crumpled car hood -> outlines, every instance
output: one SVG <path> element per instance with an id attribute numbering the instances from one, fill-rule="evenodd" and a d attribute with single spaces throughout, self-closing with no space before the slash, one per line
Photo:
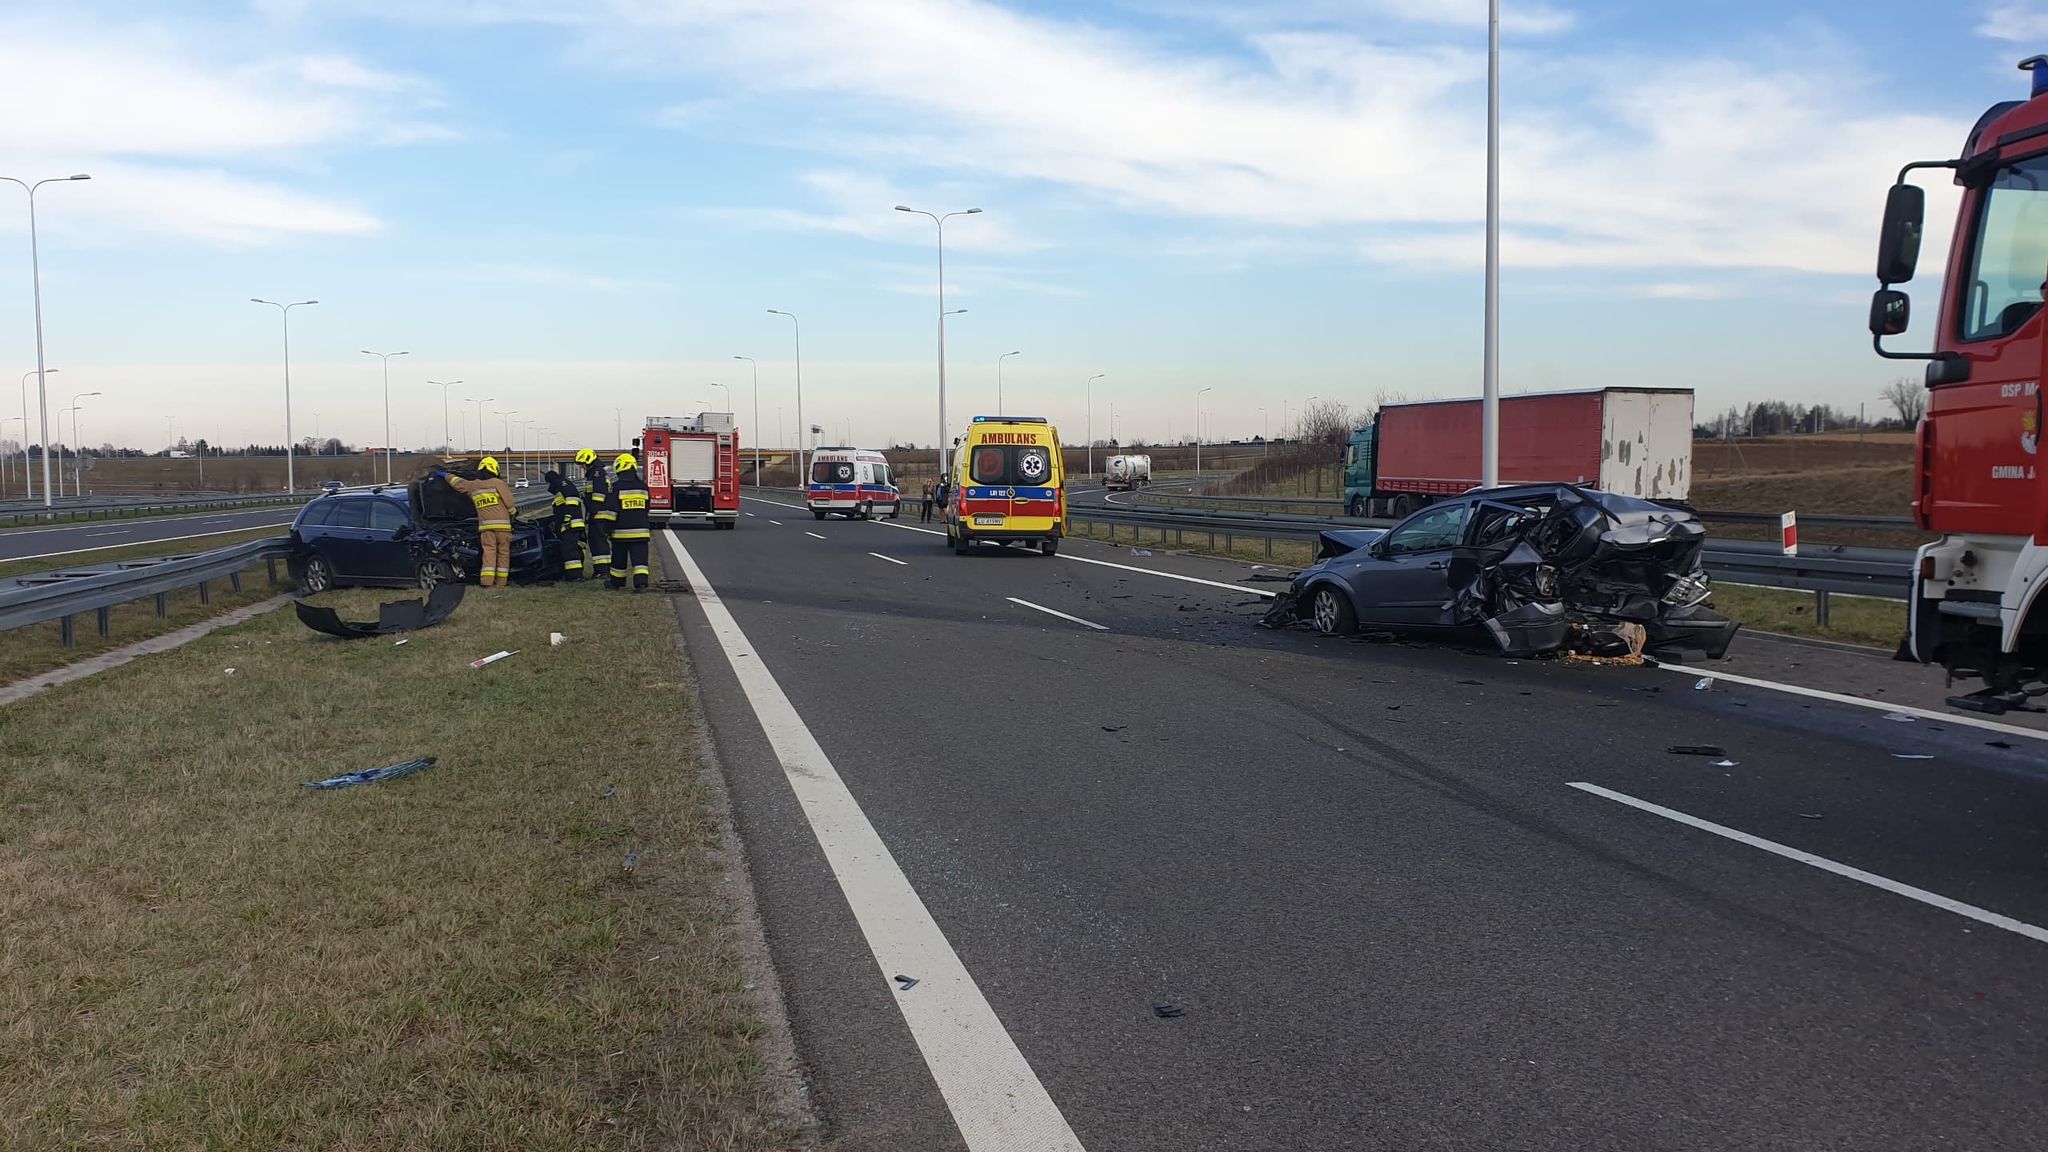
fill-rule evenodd
<path id="1" fill-rule="evenodd" d="M 1572 646 L 1608 655 L 1620 644 L 1636 650 L 1696 649 L 1717 660 L 1724 654 L 1739 626 L 1703 605 L 1711 586 L 1700 564 L 1707 531 L 1689 511 L 1598 490 L 1560 485 L 1553 506 L 1543 514 L 1511 528 L 1498 541 L 1452 548 L 1446 568 L 1446 624 L 1482 627 L 1507 655 L 1536 655 Z M 1377 543 L 1384 531 L 1329 531 L 1319 537 L 1317 563 L 1302 571 L 1261 622 L 1278 628 L 1299 619 L 1301 593 L 1344 557 Z"/>

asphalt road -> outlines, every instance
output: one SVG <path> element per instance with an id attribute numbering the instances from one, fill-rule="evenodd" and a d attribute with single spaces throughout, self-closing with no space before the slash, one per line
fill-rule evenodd
<path id="1" fill-rule="evenodd" d="M 157 542 L 191 540 L 195 549 L 204 549 L 206 537 L 273 526 L 282 533 L 297 515 L 297 507 L 270 507 L 238 511 L 229 510 L 127 520 L 90 521 L 0 532 L 0 562 L 60 557 L 99 549 Z"/>
<path id="2" fill-rule="evenodd" d="M 882 966 L 895 921 L 856 918 L 864 868 L 830 867 L 783 766 L 733 665 L 755 661 L 774 678 L 1081 1145 L 1093 1150 L 1348 1149 L 2041 1148 L 2048 1129 L 2048 742 L 1739 685 L 1698 692 L 1671 671 L 1517 662 L 1440 647 L 1366 644 L 1252 627 L 1264 604 L 1242 566 L 1069 541 L 1055 560 L 1012 549 L 958 558 L 913 523 L 814 522 L 805 511 L 749 499 L 738 531 L 675 534 L 749 644 L 730 660 L 696 599 L 677 602 L 829 1148 L 967 1148 L 939 1086 L 963 1047 L 912 1038 L 913 1003 Z M 1669 754 L 1673 744 L 1721 746 L 1726 757 Z M 1053 1146 L 980 1138 L 980 1148 Z"/>

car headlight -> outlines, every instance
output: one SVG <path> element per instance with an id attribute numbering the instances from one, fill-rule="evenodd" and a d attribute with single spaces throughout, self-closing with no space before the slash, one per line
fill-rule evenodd
<path id="1" fill-rule="evenodd" d="M 1697 570 L 1676 579 L 1664 597 L 1664 602 L 1673 606 L 1682 608 L 1697 605 L 1709 596 L 1711 589 L 1710 578 L 1704 570 Z"/>

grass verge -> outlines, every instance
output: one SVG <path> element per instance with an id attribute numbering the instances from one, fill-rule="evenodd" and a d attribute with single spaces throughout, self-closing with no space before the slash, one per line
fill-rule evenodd
<path id="1" fill-rule="evenodd" d="M 341 641 L 313 633 L 282 612 L 9 707 L 0 728 L 0 1128 L 0 1147 L 420 1149 L 777 1148 L 791 1142 L 772 1117 L 754 1010 L 717 895 L 719 827 L 699 772 L 693 697 L 676 645 L 667 597 L 609 595 L 588 584 L 471 593 L 449 622 L 409 638 Z M 421 775 L 334 792 L 304 790 L 300 782 L 422 756 L 441 758 Z M 366 614 L 394 593 L 347 593 L 339 605 Z M 478 671 L 468 661 L 503 648 L 520 654 Z"/>

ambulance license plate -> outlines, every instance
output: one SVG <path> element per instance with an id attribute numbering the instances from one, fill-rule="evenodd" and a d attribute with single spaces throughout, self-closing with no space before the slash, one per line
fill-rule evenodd
<path id="1" fill-rule="evenodd" d="M 1001 526 L 1005 520 L 1005 516 L 998 514 L 978 514 L 973 517 L 973 523 L 977 526 Z"/>

